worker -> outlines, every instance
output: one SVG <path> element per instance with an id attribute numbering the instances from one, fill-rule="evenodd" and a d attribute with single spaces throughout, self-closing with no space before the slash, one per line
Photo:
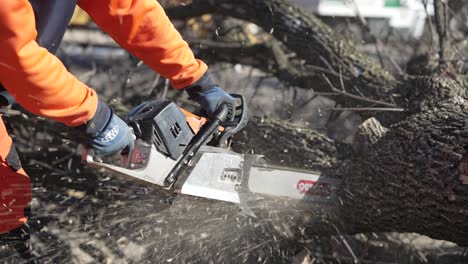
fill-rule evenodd
<path id="1" fill-rule="evenodd" d="M 80 81 L 68 71 L 57 57 L 38 44 L 33 7 L 28 0 L 3 0 L 0 9 L 0 82 L 22 107 L 35 114 L 58 121 L 77 130 L 87 138 L 86 145 L 94 150 L 97 155 L 105 156 L 117 153 L 133 143 L 133 137 L 126 123 L 114 113 L 108 105 L 99 99 L 95 91 Z M 169 79 L 174 89 L 185 90 L 191 100 L 198 102 L 208 115 L 212 115 L 222 103 L 226 103 L 233 112 L 235 100 L 221 88 L 217 84 L 207 71 L 207 66 L 203 61 L 197 60 L 187 44 L 171 23 L 160 4 L 154 0 L 78 0 L 78 5 L 89 14 L 93 21 L 111 36 L 121 46 L 143 61 L 156 72 Z M 31 186 L 30 179 L 22 168 L 15 149 L 3 123 L 0 118 L 0 234 L 18 232 L 27 221 L 24 209 L 31 200 Z"/>

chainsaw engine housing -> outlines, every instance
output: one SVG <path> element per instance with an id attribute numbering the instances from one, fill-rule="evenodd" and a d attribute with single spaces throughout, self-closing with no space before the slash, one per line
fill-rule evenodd
<path id="1" fill-rule="evenodd" d="M 153 144 L 159 152 L 175 160 L 179 158 L 192 139 L 194 135 L 186 120 L 186 117 L 176 104 L 167 100 L 155 100 L 142 104 L 129 113 L 126 118 L 127 122 L 134 130 L 137 137 L 150 144 Z"/>

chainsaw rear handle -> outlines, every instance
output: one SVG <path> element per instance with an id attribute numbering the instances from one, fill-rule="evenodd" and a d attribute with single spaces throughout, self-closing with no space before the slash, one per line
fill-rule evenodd
<path id="1" fill-rule="evenodd" d="M 137 148 L 136 144 L 138 143 L 134 131 L 130 126 L 130 130 L 134 139 L 134 143 L 133 146 L 128 146 L 116 153 L 105 157 L 97 156 L 94 149 L 90 149 L 83 145 L 83 149 L 81 162 L 86 165 L 91 167 L 98 168 L 104 168 L 111 171 L 121 174 L 126 175 L 136 175 L 141 174 L 138 178 L 143 176 L 146 172 L 147 167 L 143 170 L 139 170 L 136 174 L 132 174 L 132 170 L 134 172 L 136 171 L 129 169 L 132 167 L 131 162 L 134 150 Z M 114 165 L 106 163 L 106 159 L 110 159 L 107 157 L 116 157 L 119 156 L 119 166 Z M 153 168 L 149 168 L 150 170 Z"/>

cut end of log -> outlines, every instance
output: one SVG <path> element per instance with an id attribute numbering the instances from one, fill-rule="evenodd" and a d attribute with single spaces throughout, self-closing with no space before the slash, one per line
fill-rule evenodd
<path id="1" fill-rule="evenodd" d="M 389 130 L 382 126 L 379 121 L 375 118 L 369 118 L 360 125 L 356 130 L 353 141 L 353 148 L 358 152 L 365 150 L 369 146 L 374 144 Z"/>

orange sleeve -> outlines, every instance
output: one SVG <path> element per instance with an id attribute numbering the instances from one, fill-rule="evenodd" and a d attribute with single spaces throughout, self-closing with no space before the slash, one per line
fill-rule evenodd
<path id="1" fill-rule="evenodd" d="M 39 115 L 57 120 L 70 126 L 78 126 L 91 119 L 97 109 L 97 97 L 96 93 L 74 77 L 54 55 L 49 53 L 46 49 L 40 47 L 36 41 L 35 20 L 33 10 L 28 0 L 3 0 L 0 7 L 0 81 L 16 100 L 20 104 L 29 111 Z"/>
<path id="2" fill-rule="evenodd" d="M 170 80 L 174 88 L 181 89 L 193 84 L 206 72 L 207 68 L 206 64 L 195 58 L 187 43 L 183 39 L 174 27 L 160 5 L 156 0 L 78 0 L 79 6 L 87 12 L 98 25 L 110 35 L 123 47 L 142 60 L 155 71 Z"/>

